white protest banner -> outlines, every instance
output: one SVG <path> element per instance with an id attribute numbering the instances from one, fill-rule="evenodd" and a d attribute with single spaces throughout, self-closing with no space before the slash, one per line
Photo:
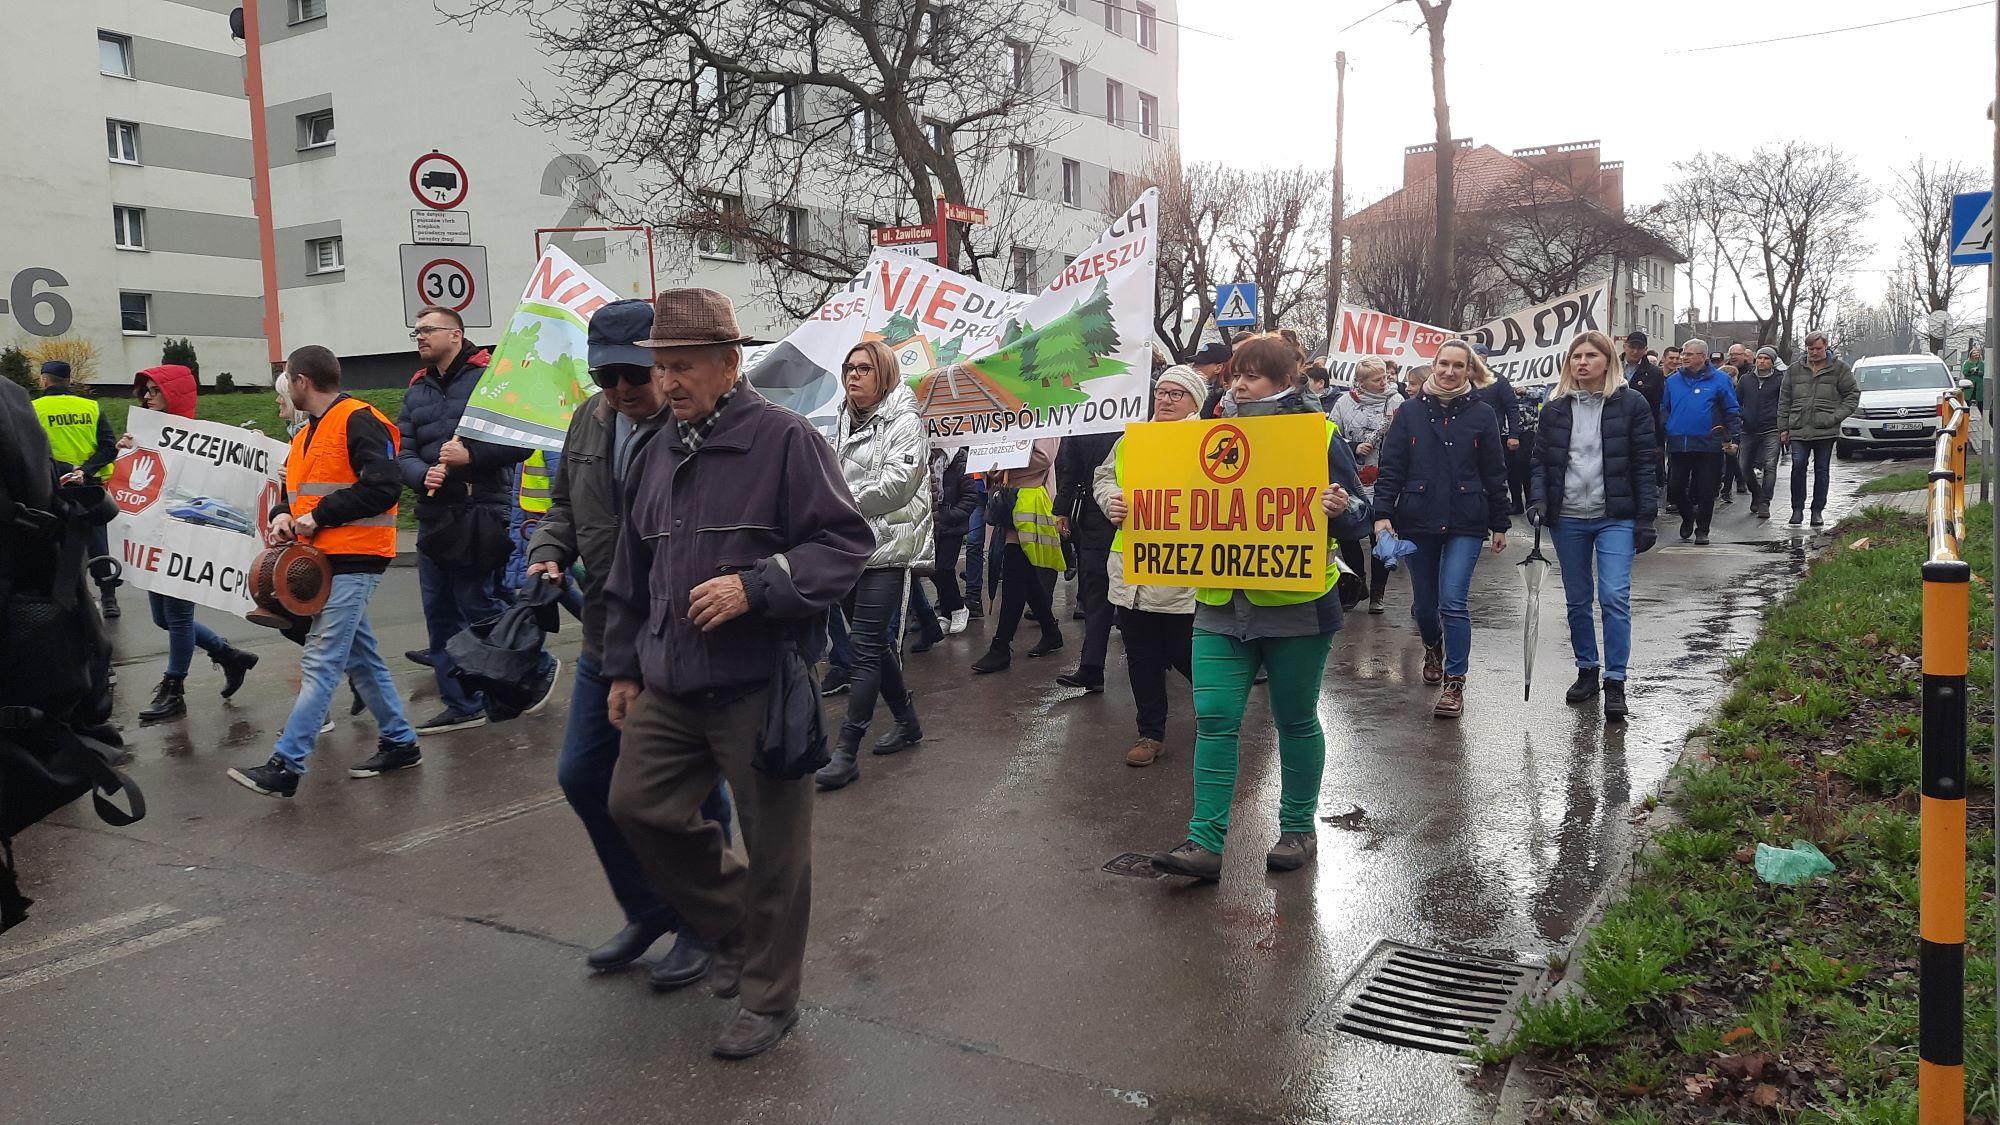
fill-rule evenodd
<path id="1" fill-rule="evenodd" d="M 1606 329 L 1611 288 L 1606 281 L 1506 316 L 1464 334 L 1466 339 L 1488 346 L 1487 366 L 1497 375 L 1507 378 L 1516 388 L 1553 385 L 1560 373 L 1560 366 L 1569 343 L 1584 331 Z"/>
<path id="2" fill-rule="evenodd" d="M 281 475 L 289 447 L 271 438 L 233 426 L 136 408 L 129 412 L 126 428 L 134 440 L 134 447 L 121 453 L 105 489 L 120 510 L 108 528 L 110 553 L 122 563 L 124 580 L 139 588 L 246 616 L 254 607 L 247 590 L 247 569 L 268 542 L 268 513 L 282 496 Z"/>
<path id="3" fill-rule="evenodd" d="M 1340 308 L 1335 340 L 1328 350 L 1327 363 L 1333 382 L 1348 384 L 1353 381 L 1355 366 L 1363 359 L 1374 355 L 1393 361 L 1405 370 L 1431 362 L 1439 346 L 1454 335 L 1451 331 L 1404 318 L 1342 304 Z"/>
<path id="4" fill-rule="evenodd" d="M 457 433 L 498 444 L 560 452 L 575 407 L 597 392 L 588 372 L 587 326 L 592 313 L 619 296 L 594 278 L 553 243 L 536 263 L 517 307 L 461 417 Z"/>
<path id="5" fill-rule="evenodd" d="M 876 271 L 865 270 L 835 293 L 778 344 L 746 348 L 742 365 L 751 384 L 773 402 L 806 416 L 828 435 L 833 433 L 841 389 L 837 368 L 854 346 L 861 342 L 868 309 L 871 278 Z"/>
<path id="6" fill-rule="evenodd" d="M 940 357 L 934 369 L 913 380 L 932 446 L 946 449 L 998 439 L 1024 440 L 1117 430 L 1148 417 L 1151 349 L 1156 285 L 1158 191 L 1150 188 L 1032 300 L 1001 326 L 996 349 L 948 363 Z M 885 284 L 878 306 L 890 316 L 942 320 L 970 332 L 990 326 L 992 318 L 970 308 L 972 290 L 918 291 Z M 905 261 L 903 268 L 913 270 L 925 264 Z"/>

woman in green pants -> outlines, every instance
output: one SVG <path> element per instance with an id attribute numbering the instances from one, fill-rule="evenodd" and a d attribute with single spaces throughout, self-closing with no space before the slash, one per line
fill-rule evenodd
<path id="1" fill-rule="evenodd" d="M 1315 818 L 1326 744 L 1317 713 L 1325 662 L 1342 617 L 1335 566 L 1329 555 L 1323 589 L 1316 593 L 1206 589 L 1198 590 L 1193 643 L 1193 690 L 1197 724 L 1194 772 L 1194 809 L 1185 843 L 1151 857 L 1157 870 L 1204 880 L 1219 879 L 1238 767 L 1239 728 L 1250 688 L 1260 669 L 1269 672 L 1269 705 L 1277 728 L 1281 768 L 1279 839 L 1265 859 L 1271 870 L 1295 870 L 1316 855 Z M 1237 347 L 1230 390 L 1238 419 L 1289 413 L 1321 413 L 1298 389 L 1299 357 L 1284 339 L 1267 333 Z M 1358 475 L 1350 452 L 1329 420 L 1326 447 L 1330 486 L 1321 495 L 1329 548 L 1338 537 L 1360 538 L 1369 532 Z"/>

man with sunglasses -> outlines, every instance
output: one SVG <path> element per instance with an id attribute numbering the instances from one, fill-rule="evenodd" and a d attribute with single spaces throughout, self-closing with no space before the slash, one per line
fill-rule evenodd
<path id="1" fill-rule="evenodd" d="M 630 467 L 637 455 L 672 420 L 663 375 L 655 371 L 652 352 L 638 344 L 651 335 L 654 309 L 647 301 L 633 299 L 606 304 L 590 318 L 588 357 L 592 378 L 604 392 L 580 404 L 573 413 L 551 489 L 551 502 L 528 547 L 527 579 L 561 583 L 575 562 L 583 562 L 583 650 L 576 664 L 566 734 L 557 766 L 559 783 L 590 838 L 627 925 L 586 957 L 590 967 L 602 971 L 625 967 L 640 958 L 662 935 L 681 929 L 681 919 L 650 881 L 608 809 L 611 776 L 619 757 L 621 737 L 606 713 L 610 683 L 602 671 L 605 612 L 604 590 L 617 545 Z M 700 809 L 703 817 L 729 827 L 730 808 L 719 783 Z M 679 940 L 662 965 L 683 965 L 700 957 Z M 659 987 L 684 985 L 669 972 Z"/>
<path id="2" fill-rule="evenodd" d="M 512 552 L 506 532 L 514 499 L 515 468 L 531 451 L 456 436 L 465 405 L 491 359 L 488 350 L 467 343 L 459 314 L 435 305 L 421 310 L 412 336 L 424 365 L 412 378 L 396 421 L 403 442 L 397 461 L 405 485 L 417 494 L 418 572 L 429 646 L 420 662 L 433 666 L 444 710 L 415 727 L 420 735 L 432 735 L 484 724 L 483 701 L 460 684 L 445 650 L 450 640 L 473 623 L 495 616 L 504 608 L 501 593 L 505 567 Z M 553 691 L 557 669 L 552 660 L 545 670 L 548 689 L 528 712 L 539 709 Z"/>

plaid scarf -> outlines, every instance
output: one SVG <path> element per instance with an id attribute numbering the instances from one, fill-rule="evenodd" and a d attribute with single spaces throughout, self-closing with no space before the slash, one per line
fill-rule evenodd
<path id="1" fill-rule="evenodd" d="M 698 451 L 709 437 L 717 424 L 721 414 L 742 384 L 741 376 L 717 401 L 713 409 L 706 416 L 691 422 L 676 420 L 678 434 L 690 453 Z"/>

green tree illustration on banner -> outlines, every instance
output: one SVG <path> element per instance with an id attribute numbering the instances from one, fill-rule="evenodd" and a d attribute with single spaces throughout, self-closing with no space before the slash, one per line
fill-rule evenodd
<path id="1" fill-rule="evenodd" d="M 916 336 L 920 331 L 913 317 L 903 312 L 895 312 L 882 330 L 883 340 L 893 343 Z"/>
<path id="2" fill-rule="evenodd" d="M 1069 310 L 1037 330 L 1023 321 L 1020 334 L 998 350 L 964 364 L 963 368 L 1028 406 L 1040 408 L 1083 403 L 1089 398 L 1080 388 L 1085 381 L 1123 374 L 1130 365 L 1111 358 L 1120 344 L 1107 285 L 1101 278 L 1091 294 Z"/>

